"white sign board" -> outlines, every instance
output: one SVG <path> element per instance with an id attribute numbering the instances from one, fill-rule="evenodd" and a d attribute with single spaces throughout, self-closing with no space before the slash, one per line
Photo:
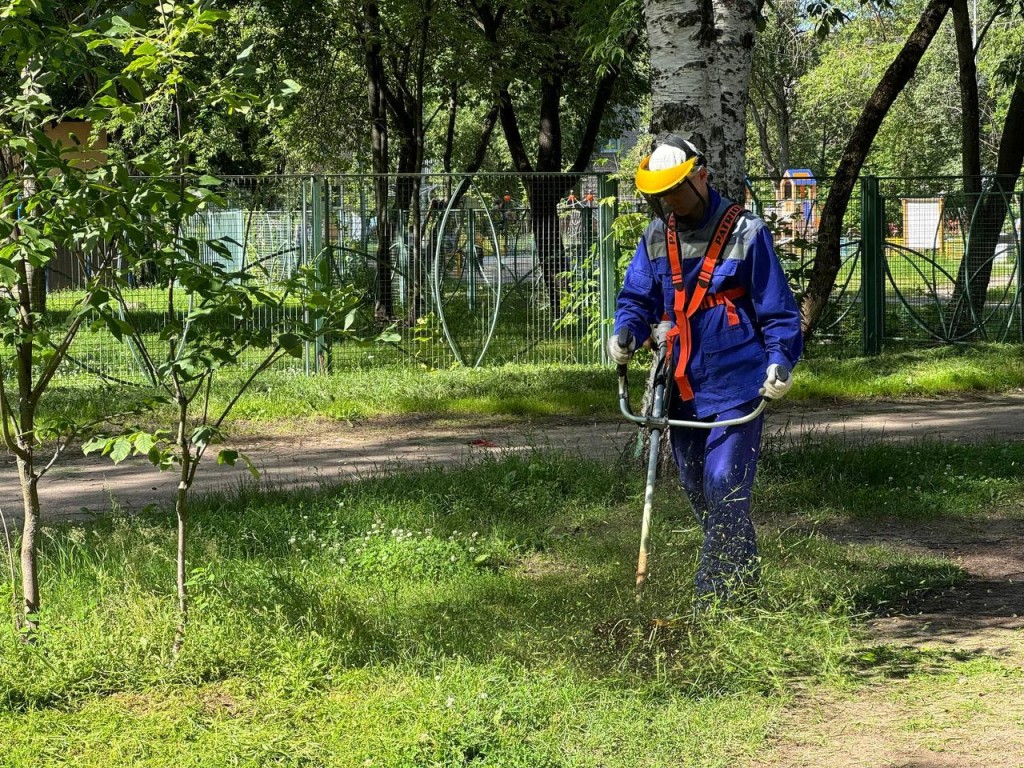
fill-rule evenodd
<path id="1" fill-rule="evenodd" d="M 943 200 L 939 198 L 903 198 L 903 233 L 904 245 L 909 248 L 918 249 L 936 249 L 942 247 L 942 233 L 941 226 L 942 222 Z"/>

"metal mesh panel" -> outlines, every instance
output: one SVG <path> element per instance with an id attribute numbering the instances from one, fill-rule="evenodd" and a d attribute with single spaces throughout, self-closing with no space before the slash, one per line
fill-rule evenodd
<path id="1" fill-rule="evenodd" d="M 879 179 L 884 208 L 886 275 L 885 302 L 885 339 L 892 343 L 948 342 L 972 340 L 1021 341 L 1021 321 L 1019 291 L 1021 193 L 1005 189 L 992 178 L 969 180 L 958 177 L 916 179 Z"/>
<path id="2" fill-rule="evenodd" d="M 209 262 L 218 262 L 230 270 L 246 269 L 255 279 L 270 283 L 290 275 L 308 256 L 309 211 L 304 211 L 302 200 L 306 179 L 297 177 L 227 178 L 221 190 L 226 202 L 222 208 L 206 211 L 183 223 L 183 235 L 204 241 L 217 240 L 227 249 L 227 254 L 218 253 L 207 245 L 201 249 L 202 258 Z M 84 372 L 127 381 L 140 382 L 145 378 L 138 351 L 130 341 L 118 341 L 104 328 L 83 328 L 73 341 L 63 373 L 72 374 Z M 125 297 L 132 319 L 141 331 L 148 348 L 158 355 L 164 350 L 158 336 L 168 312 L 166 286 L 158 274 L 146 271 L 126 269 L 127 286 Z M 72 258 L 69 254 L 59 254 L 49 267 L 47 308 L 52 321 L 67 313 L 82 299 L 90 273 L 89 264 Z M 259 310 L 245 322 L 251 327 L 283 327 L 305 311 L 297 304 L 282 314 Z M 174 308 L 180 318 L 189 308 L 189 297 L 179 291 L 175 295 Z M 257 349 L 243 354 L 243 364 L 256 364 L 263 358 Z M 304 363 L 286 357 L 278 365 L 288 367 L 301 367 Z"/>
<path id="3" fill-rule="evenodd" d="M 594 362 L 600 358 L 600 296 L 595 248 L 600 238 L 596 177 L 532 176 L 525 181 L 515 174 L 481 174 L 468 179 L 426 175 L 413 178 L 387 178 L 388 208 L 377 212 L 367 177 L 329 177 L 330 219 L 338 225 L 328 244 L 337 279 L 355 283 L 370 296 L 383 327 L 390 321 L 402 340 L 386 349 L 341 345 L 333 352 L 335 365 L 378 364 L 383 361 L 411 360 L 438 367 L 516 362 Z"/>
<path id="4" fill-rule="evenodd" d="M 615 215 L 637 213 L 645 220 L 648 208 L 628 184 L 612 198 L 613 183 L 604 176 L 478 174 L 471 178 L 426 174 L 412 177 L 332 176 L 230 177 L 220 189 L 226 203 L 187 222 L 187 233 L 204 240 L 220 239 L 228 254 L 206 249 L 203 256 L 271 282 L 287 277 L 300 265 L 320 265 L 327 280 L 354 286 L 364 294 L 371 331 L 394 330 L 399 342 L 365 345 L 322 338 L 309 345 L 303 360 L 288 359 L 281 364 L 309 373 L 324 369 L 408 363 L 440 367 L 526 362 L 598 362 L 621 277 L 610 227 Z M 982 339 L 1021 340 L 1019 285 L 1021 193 L 990 179 L 980 180 L 981 192 L 968 192 L 961 178 L 881 179 L 879 235 L 864 243 L 862 225 L 862 185 L 855 187 L 843 227 L 841 270 L 809 352 L 860 353 L 865 337 L 864 248 L 885 255 L 877 282 L 885 280 L 879 333 L 888 344 Z M 832 181 L 791 179 L 751 179 L 745 204 L 769 223 L 778 254 L 799 297 L 805 291 L 815 252 L 820 214 Z M 67 372 L 90 371 L 137 382 L 142 376 L 133 348 L 102 331 L 82 330 L 73 345 Z M 91 266 L 59 253 L 48 269 L 48 306 L 52 317 L 66 316 L 81 297 Z M 128 304 L 151 340 L 156 339 L 166 312 L 166 295 L 155 274 L 129 274 Z M 297 304 L 280 316 L 258 315 L 247 320 L 253 327 L 284 326 L 310 312 Z M 178 295 L 175 310 L 184 313 L 189 297 Z M 619 262 L 627 260 L 634 244 L 628 243 Z"/>
<path id="5" fill-rule="evenodd" d="M 763 217 L 772 233 L 776 252 L 788 275 L 798 302 L 806 290 L 816 252 L 821 212 L 831 188 L 832 179 L 792 178 L 777 182 L 771 179 L 757 178 L 748 180 L 746 207 Z M 862 342 L 863 320 L 862 275 L 862 247 L 860 227 L 860 191 L 855 187 L 843 226 L 843 235 L 840 242 L 841 266 L 826 309 L 815 332 L 813 343 L 805 350 L 806 354 L 860 353 Z"/>

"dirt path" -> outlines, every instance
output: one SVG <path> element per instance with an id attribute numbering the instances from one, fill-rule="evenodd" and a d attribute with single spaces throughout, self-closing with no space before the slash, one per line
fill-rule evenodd
<path id="1" fill-rule="evenodd" d="M 772 755 L 752 764 L 764 768 L 869 768 L 1019 768 L 1024 765 L 1024 521 L 999 519 L 949 525 L 892 524 L 869 531 L 850 526 L 822 532 L 839 540 L 862 544 L 881 543 L 908 551 L 948 557 L 966 570 L 969 579 L 961 587 L 929 596 L 908 611 L 868 622 L 865 645 L 876 660 L 865 668 L 865 685 L 844 693 L 815 691 L 799 697 L 776 723 Z M 952 667 L 950 662 L 968 662 L 968 667 Z"/>
<path id="2" fill-rule="evenodd" d="M 635 433 L 624 420 L 583 423 L 548 422 L 498 425 L 452 424 L 422 418 L 354 424 L 316 422 L 289 425 L 289 434 L 239 438 L 230 445 L 246 453 L 260 470 L 262 483 L 276 487 L 327 482 L 362 476 L 390 467 L 458 463 L 481 455 L 538 448 L 552 448 L 608 458 L 619 455 Z M 1024 439 L 1024 392 L 1001 395 L 944 400 L 882 401 L 825 407 L 783 402 L 769 412 L 766 434 L 793 441 L 837 436 L 856 444 L 877 439 L 913 439 L 928 437 L 944 440 L 971 441 Z M 169 503 L 177 481 L 171 472 L 158 473 L 145 460 L 133 459 L 114 467 L 107 459 L 83 456 L 71 450 L 40 483 L 41 502 L 49 520 L 71 518 L 116 504 L 128 510 L 139 510 L 150 504 Z M 195 488 L 200 492 L 232 487 L 253 480 L 244 467 L 217 466 L 212 460 L 200 469 Z M 9 519 L 19 516 L 21 498 L 16 469 L 10 455 L 0 460 L 0 508 Z"/>

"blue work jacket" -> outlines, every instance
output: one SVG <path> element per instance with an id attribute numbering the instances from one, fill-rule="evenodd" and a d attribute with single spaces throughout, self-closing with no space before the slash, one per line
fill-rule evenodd
<path id="1" fill-rule="evenodd" d="M 706 418 L 756 399 L 769 364 L 776 363 L 793 370 L 803 351 L 798 308 L 764 222 L 746 210 L 738 219 L 716 265 L 707 294 L 743 287 L 745 294 L 733 301 L 740 323 L 730 326 L 726 305 L 696 311 L 690 319 L 692 346 L 686 374 L 694 394 L 694 410 L 698 418 Z M 667 250 L 666 223 L 656 218 L 647 228 L 628 267 L 617 302 L 615 332 L 627 327 L 641 345 L 651 334 L 651 326 L 665 319 L 675 321 L 673 306 L 675 292 Z M 703 220 L 695 229 L 677 232 L 682 252 L 683 280 L 688 296 L 692 296 L 706 249 L 721 217 L 731 202 L 709 187 L 709 204 Z M 673 358 L 678 360 L 679 349 L 677 340 Z"/>

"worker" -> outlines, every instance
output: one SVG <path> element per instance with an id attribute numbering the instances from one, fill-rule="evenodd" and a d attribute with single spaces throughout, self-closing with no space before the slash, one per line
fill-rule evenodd
<path id="1" fill-rule="evenodd" d="M 654 333 L 666 335 L 673 357 L 668 410 L 669 419 L 712 422 L 743 417 L 754 411 L 762 398 L 779 399 L 793 385 L 791 373 L 803 351 L 798 308 L 764 221 L 725 198 L 710 183 L 711 171 L 703 154 L 691 141 L 670 135 L 640 164 L 635 183 L 656 214 L 640 240 L 618 297 L 614 329 L 607 348 L 612 361 L 623 365 Z M 670 443 L 683 488 L 703 531 L 703 544 L 694 585 L 699 604 L 728 600 L 740 594 L 749 594 L 760 578 L 760 563 L 749 501 L 760 454 L 763 415 L 744 424 L 712 429 L 671 428 Z"/>

